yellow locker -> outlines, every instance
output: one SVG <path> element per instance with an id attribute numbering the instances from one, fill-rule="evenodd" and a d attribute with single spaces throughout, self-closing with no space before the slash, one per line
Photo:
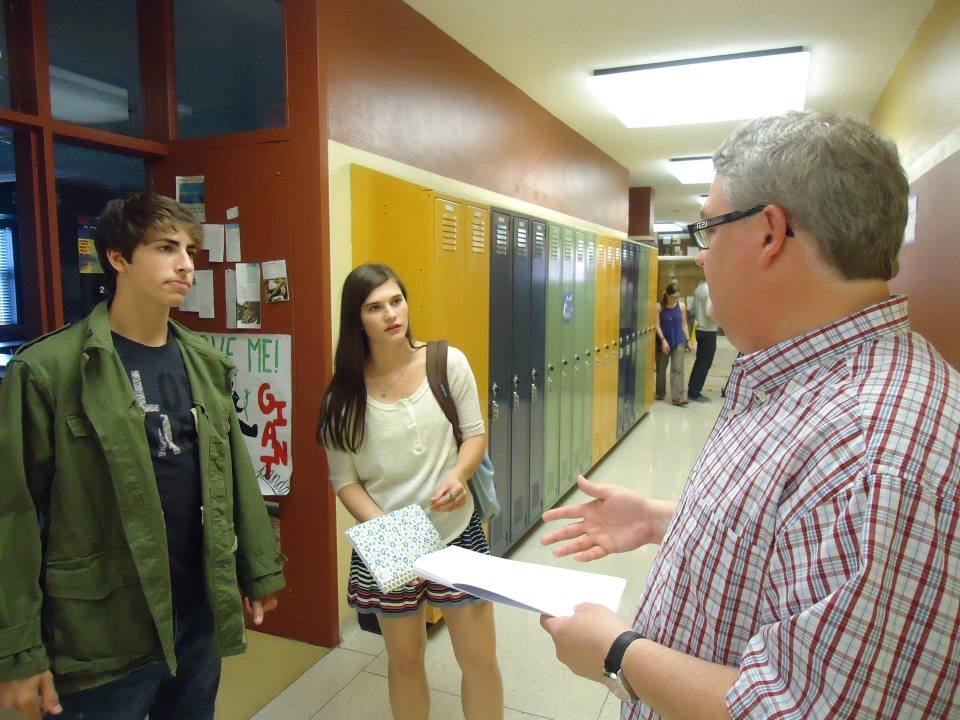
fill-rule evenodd
<path id="1" fill-rule="evenodd" d="M 597 463 L 603 455 L 604 381 L 604 361 L 605 321 L 607 309 L 605 288 L 606 278 L 606 239 L 598 235 L 596 239 L 595 259 L 595 278 L 594 289 L 595 295 L 594 316 L 594 372 L 592 406 L 592 441 L 591 464 Z"/>
<path id="2" fill-rule="evenodd" d="M 403 281 L 408 291 L 411 326 L 415 338 L 430 338 L 434 330 L 434 291 L 431 285 L 434 260 L 430 239 L 433 235 L 433 210 L 430 189 L 357 165 L 351 165 L 351 229 L 352 257 L 354 266 L 367 262 L 389 264 Z"/>
<path id="3" fill-rule="evenodd" d="M 481 409 L 485 417 L 488 408 L 489 344 L 489 309 L 490 305 L 489 284 L 490 261 L 489 248 L 489 209 L 475 205 L 467 205 L 465 211 L 469 238 L 466 254 L 466 271 L 463 279 L 464 295 L 461 311 L 465 313 L 463 325 L 470 335 L 467 354 L 477 382 Z"/>

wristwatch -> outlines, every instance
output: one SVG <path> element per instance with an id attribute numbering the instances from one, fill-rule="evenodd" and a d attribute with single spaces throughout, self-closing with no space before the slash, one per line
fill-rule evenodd
<path id="1" fill-rule="evenodd" d="M 623 702 L 635 702 L 638 698 L 624 676 L 621 668 L 623 657 L 629 645 L 634 641 L 643 637 L 640 633 L 633 631 L 625 631 L 615 639 L 605 659 L 604 666 L 604 683 L 613 694 Z"/>

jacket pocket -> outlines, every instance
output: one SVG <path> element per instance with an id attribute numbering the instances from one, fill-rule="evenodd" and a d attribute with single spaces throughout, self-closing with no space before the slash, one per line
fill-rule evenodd
<path id="1" fill-rule="evenodd" d="M 46 567 L 45 631 L 51 651 L 54 672 L 58 674 L 89 674 L 122 668 L 141 658 L 151 655 L 159 644 L 133 559 L 127 550 L 119 550 L 82 558 L 49 562 Z"/>
<path id="2" fill-rule="evenodd" d="M 66 423 L 72 437 L 96 437 L 96 434 L 90 421 L 86 415 L 81 414 L 67 416 Z"/>

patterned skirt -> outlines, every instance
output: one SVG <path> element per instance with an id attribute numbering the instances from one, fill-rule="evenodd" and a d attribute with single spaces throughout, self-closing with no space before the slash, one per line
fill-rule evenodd
<path id="1" fill-rule="evenodd" d="M 405 586 L 391 593 L 382 593 L 356 551 L 352 553 L 347 592 L 348 604 L 360 613 L 382 613 L 394 615 L 404 615 L 416 612 L 424 601 L 441 608 L 468 602 L 479 602 L 479 598 L 461 591 L 428 581 L 415 586 Z M 489 548 L 483 532 L 478 512 L 475 510 L 465 530 L 449 544 L 489 555 Z"/>

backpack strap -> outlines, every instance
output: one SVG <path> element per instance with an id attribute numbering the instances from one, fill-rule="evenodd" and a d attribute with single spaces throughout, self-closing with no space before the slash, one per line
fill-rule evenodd
<path id="1" fill-rule="evenodd" d="M 448 343 L 444 340 L 428 342 L 426 350 L 426 374 L 430 388 L 439 406 L 452 426 L 455 441 L 458 447 L 462 444 L 462 439 L 456 406 L 449 389 L 447 374 L 447 367 Z"/>

